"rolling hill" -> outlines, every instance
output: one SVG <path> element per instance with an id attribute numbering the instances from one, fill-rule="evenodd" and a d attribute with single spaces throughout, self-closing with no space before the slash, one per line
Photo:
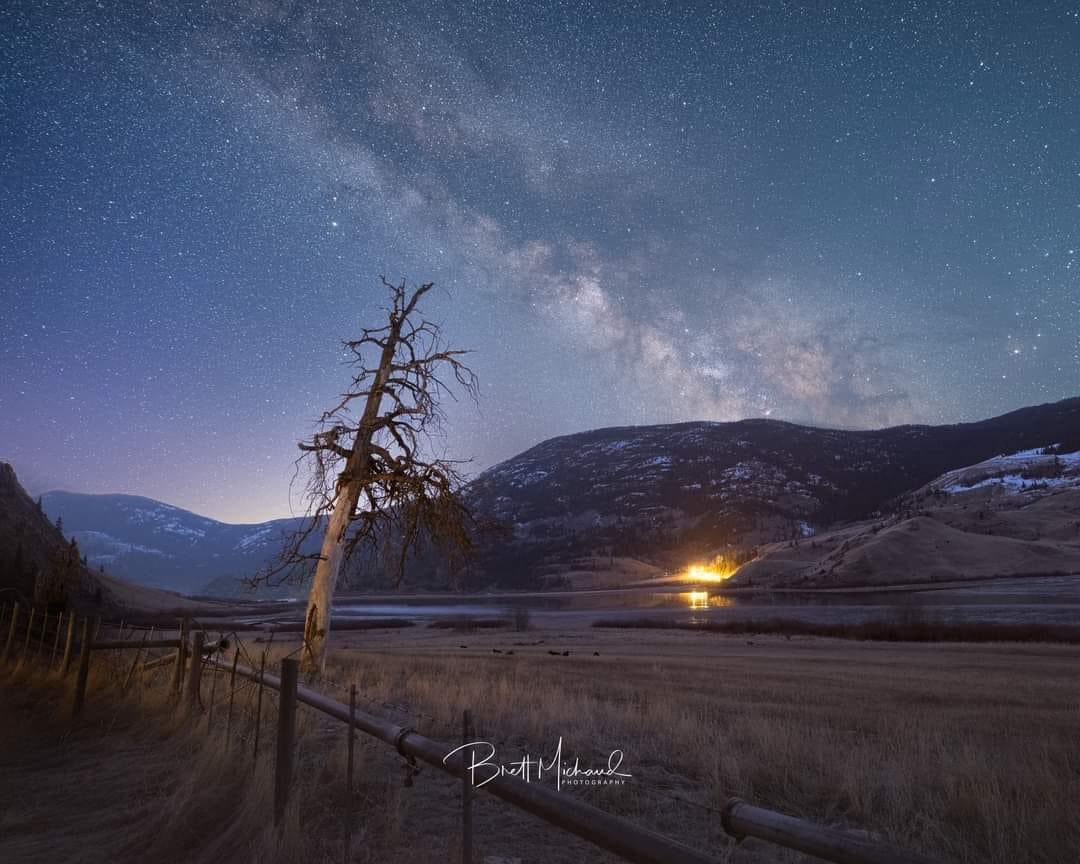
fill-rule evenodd
<path id="1" fill-rule="evenodd" d="M 301 519 L 285 519 L 246 525 L 224 523 L 148 498 L 118 494 L 92 495 L 56 491 L 42 495 L 42 506 L 51 519 L 62 518 L 65 536 L 74 537 L 92 565 L 105 567 L 108 573 L 146 585 L 193 594 L 203 593 L 216 581 L 219 593 L 240 594 L 238 580 L 253 574 L 280 553 L 283 542 L 300 526 Z"/>
<path id="2" fill-rule="evenodd" d="M 642 573 L 653 575 L 720 554 L 737 563 L 753 558 L 761 547 L 812 537 L 836 525 L 889 514 L 901 499 L 959 466 L 1054 443 L 1080 451 L 1080 398 L 1023 409 L 981 422 L 940 426 L 906 426 L 867 431 L 824 429 L 762 419 L 602 429 L 550 439 L 478 475 L 465 490 L 473 510 L 484 521 L 501 527 L 482 536 L 475 562 L 461 578 L 467 588 L 580 584 L 579 575 L 595 574 L 597 583 L 627 581 Z M 298 519 L 250 525 L 229 525 L 142 497 L 52 492 L 42 498 L 47 514 L 62 517 L 67 535 L 75 537 L 93 565 L 104 564 L 110 573 L 175 591 L 234 593 L 238 578 L 255 572 L 278 552 L 283 538 L 297 526 Z M 411 561 L 408 582 L 415 587 L 446 587 L 449 578 L 438 555 L 428 550 Z M 371 587 L 386 583 L 386 575 L 370 557 L 350 573 L 352 587 Z"/>
<path id="3" fill-rule="evenodd" d="M 949 471 L 899 500 L 888 517 L 853 523 L 806 540 L 773 544 L 761 550 L 760 556 L 739 569 L 731 581 L 740 586 L 829 587 L 934 582 L 958 579 L 1014 577 L 1080 573 L 1080 452 L 1047 453 L 1034 450 L 994 457 L 964 468 Z"/>
<path id="4" fill-rule="evenodd" d="M 205 610 L 203 606 L 178 595 L 122 580 L 84 565 L 75 557 L 64 570 L 62 591 L 34 591 L 42 577 L 51 581 L 59 562 L 70 549 L 69 541 L 22 488 L 11 465 L 0 461 L 0 593 L 5 601 L 12 599 L 41 606 L 60 602 L 69 607 L 105 614 L 134 610 L 146 612 L 186 614 Z"/>
<path id="5" fill-rule="evenodd" d="M 941 426 L 907 426 L 871 431 L 830 430 L 766 420 L 603 429 L 551 439 L 483 473 L 468 487 L 475 509 L 512 527 L 511 535 L 492 542 L 482 558 L 489 569 L 503 561 L 536 574 L 557 573 L 582 556 L 632 556 L 677 569 L 696 559 L 722 554 L 741 562 L 763 544 L 811 536 L 836 523 L 862 519 L 889 508 L 890 502 L 954 468 L 997 455 L 1057 443 L 1080 450 L 1080 398 L 1051 404 L 1027 408 L 982 422 Z"/>

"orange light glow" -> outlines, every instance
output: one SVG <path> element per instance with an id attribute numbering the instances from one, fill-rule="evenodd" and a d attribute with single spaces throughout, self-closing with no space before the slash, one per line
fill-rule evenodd
<path id="1" fill-rule="evenodd" d="M 694 565 L 688 566 L 683 575 L 684 581 L 695 582 L 719 582 L 727 580 L 735 573 L 737 568 L 732 564 L 722 557 L 718 557 L 707 565 Z"/>

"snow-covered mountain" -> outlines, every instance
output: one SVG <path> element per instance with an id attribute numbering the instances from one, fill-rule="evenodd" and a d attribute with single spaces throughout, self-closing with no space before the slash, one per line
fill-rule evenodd
<path id="1" fill-rule="evenodd" d="M 214 581 L 225 584 L 254 574 L 281 551 L 283 542 L 300 525 L 301 519 L 285 519 L 246 525 L 224 523 L 148 498 L 118 494 L 92 495 L 55 491 L 42 496 L 42 506 L 51 519 L 62 518 L 64 535 L 75 538 L 92 567 L 104 566 L 108 573 L 141 584 L 194 594 L 202 593 Z"/>

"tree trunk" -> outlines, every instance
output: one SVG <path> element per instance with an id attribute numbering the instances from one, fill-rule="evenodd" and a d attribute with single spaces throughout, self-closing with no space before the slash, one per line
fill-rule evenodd
<path id="1" fill-rule="evenodd" d="M 302 664 L 304 674 L 311 679 L 321 676 L 325 667 L 327 638 L 329 634 L 333 596 L 343 563 L 346 545 L 345 535 L 357 502 L 360 489 L 360 481 L 354 481 L 339 489 L 324 537 L 316 570 L 309 593 L 305 618 Z"/>
<path id="2" fill-rule="evenodd" d="M 370 445 L 400 333 L 400 321 L 392 322 L 386 343 L 382 351 L 378 371 L 367 398 L 354 443 L 344 471 L 339 477 L 334 503 L 320 550 L 320 556 L 309 593 L 305 617 L 302 671 L 309 679 L 321 677 L 325 669 L 327 640 L 329 636 L 333 597 L 345 557 L 347 531 L 352 520 L 362 491 L 367 483 L 371 461 Z"/>

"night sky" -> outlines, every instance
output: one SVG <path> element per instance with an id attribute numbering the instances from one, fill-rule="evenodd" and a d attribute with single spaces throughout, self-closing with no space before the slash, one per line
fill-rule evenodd
<path id="1" fill-rule="evenodd" d="M 232 522 L 287 514 L 295 444 L 348 380 L 339 341 L 380 316 L 379 276 L 437 283 L 425 309 L 457 347 L 473 348 L 481 401 L 451 405 L 444 449 L 481 469 L 548 437 L 601 426 L 764 416 L 847 428 L 975 419 L 1080 393 L 1080 7 L 1073 3 L 697 3 L 672 12 L 663 3 L 443 4 L 54 2 L 6 2 L 0 12 L 0 451 L 30 488 L 145 494 Z"/>

